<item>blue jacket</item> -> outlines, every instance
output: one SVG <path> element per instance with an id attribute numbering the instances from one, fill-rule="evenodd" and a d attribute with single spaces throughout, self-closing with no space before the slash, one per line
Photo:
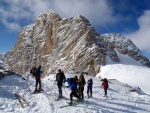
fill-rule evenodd
<path id="1" fill-rule="evenodd" d="M 41 76 L 41 67 L 38 67 L 35 71 L 36 76 Z"/>
<path id="2" fill-rule="evenodd" d="M 90 87 L 92 87 L 93 83 L 93 80 L 91 79 L 90 78 L 87 82 L 87 86 Z"/>
<path id="3" fill-rule="evenodd" d="M 77 89 L 77 83 L 72 82 L 71 79 L 72 78 L 67 78 L 67 80 L 66 80 L 68 83 L 70 90 L 72 91 Z"/>

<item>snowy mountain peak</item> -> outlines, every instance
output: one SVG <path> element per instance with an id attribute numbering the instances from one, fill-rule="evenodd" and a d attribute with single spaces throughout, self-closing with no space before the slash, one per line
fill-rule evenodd
<path id="1" fill-rule="evenodd" d="M 150 64 L 149 59 L 144 56 L 143 56 L 141 52 L 135 44 L 133 44 L 133 42 L 131 40 L 127 39 L 122 35 L 117 33 L 111 33 L 109 34 L 102 34 L 101 37 L 106 41 L 110 43 L 111 47 L 112 47 L 118 52 L 124 55 L 127 55 L 131 57 L 136 61 L 138 61 L 142 63 L 142 64 L 147 66 L 150 67 Z"/>
<path id="2" fill-rule="evenodd" d="M 47 14 L 49 15 L 50 14 L 56 15 L 60 16 L 53 10 L 51 8 Z"/>
<path id="3" fill-rule="evenodd" d="M 143 64 L 149 66 L 149 60 L 142 56 L 139 50 L 131 41 L 126 39 L 119 34 L 109 34 L 101 35 L 94 29 L 88 19 L 80 15 L 75 18 L 66 19 L 66 18 L 62 19 L 57 13 L 51 11 L 45 14 L 41 14 L 35 21 L 34 24 L 28 26 L 23 28 L 19 34 L 18 40 L 13 49 L 9 54 L 6 61 L 7 68 L 19 74 L 24 74 L 28 71 L 34 66 L 42 65 L 43 73 L 43 77 L 51 73 L 55 73 L 59 67 L 65 71 L 69 71 L 74 70 L 77 72 L 88 72 L 89 75 L 94 76 L 100 72 L 101 66 L 108 64 L 107 58 L 108 56 L 114 62 L 120 62 L 117 51 L 122 54 L 127 54 L 134 59 L 141 62 Z"/>

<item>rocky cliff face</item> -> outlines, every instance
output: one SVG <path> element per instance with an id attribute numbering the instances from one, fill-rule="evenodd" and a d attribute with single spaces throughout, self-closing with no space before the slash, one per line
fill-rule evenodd
<path id="1" fill-rule="evenodd" d="M 89 75 L 94 76 L 100 71 L 100 65 L 106 65 L 106 56 L 109 56 L 111 60 L 115 62 L 119 62 L 119 59 L 117 55 L 116 50 L 123 54 L 127 54 L 132 57 L 136 60 L 141 60 L 142 63 L 146 65 L 149 64 L 149 60 L 144 57 L 138 49 L 131 50 L 130 46 L 126 46 L 126 42 L 123 46 L 127 49 L 122 49 L 122 42 L 118 42 L 114 39 L 119 39 L 120 36 L 117 37 L 109 35 L 101 35 L 97 33 L 90 23 L 85 17 L 81 16 L 74 18 L 66 19 L 62 19 L 59 15 L 52 11 L 46 14 L 42 14 L 35 20 L 34 24 L 24 27 L 21 31 L 19 35 L 18 40 L 14 47 L 9 54 L 6 61 L 6 68 L 15 72 L 19 74 L 23 74 L 30 70 L 34 66 L 42 65 L 42 69 L 44 70 L 43 77 L 51 73 L 55 73 L 59 67 L 65 71 L 69 71 L 74 70 L 80 72 L 86 71 Z M 128 40 L 129 44 L 134 44 Z M 114 37 L 113 42 L 110 38 Z M 134 45 L 133 48 L 137 48 Z"/>
<path id="2" fill-rule="evenodd" d="M 3 68 L 6 58 L 9 53 L 8 52 L 6 53 L 0 54 L 0 68 Z"/>
<path id="3" fill-rule="evenodd" d="M 150 66 L 150 64 L 149 59 L 142 55 L 141 52 L 131 40 L 127 39 L 121 35 L 117 33 L 115 34 L 111 33 L 113 34 L 104 34 L 100 36 L 106 41 L 109 42 L 112 48 L 113 48 L 120 53 L 124 55 L 126 55 L 126 54 L 134 59 L 134 60 L 139 61 L 144 65 L 148 66 L 149 68 Z"/>

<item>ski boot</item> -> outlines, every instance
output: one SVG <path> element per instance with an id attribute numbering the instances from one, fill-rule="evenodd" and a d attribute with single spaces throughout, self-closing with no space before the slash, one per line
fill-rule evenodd
<path id="1" fill-rule="evenodd" d="M 37 93 L 38 92 L 37 88 L 36 88 L 33 93 Z"/>
<path id="2" fill-rule="evenodd" d="M 77 102 L 82 102 L 82 100 L 83 99 L 79 98 L 78 97 Z"/>
<path id="3" fill-rule="evenodd" d="M 67 104 L 72 105 L 72 101 L 71 101 Z"/>
<path id="4" fill-rule="evenodd" d="M 71 98 L 70 101 L 68 104 L 71 105 L 73 104 L 72 100 L 73 101 Z"/>
<path id="5" fill-rule="evenodd" d="M 91 93 L 90 98 L 92 98 L 92 94 Z"/>
<path id="6" fill-rule="evenodd" d="M 44 89 L 40 88 L 36 91 L 38 92 L 42 92 L 43 90 Z"/>

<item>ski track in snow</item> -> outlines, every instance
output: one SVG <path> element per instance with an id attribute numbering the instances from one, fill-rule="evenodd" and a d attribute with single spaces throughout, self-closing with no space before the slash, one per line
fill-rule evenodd
<path id="1" fill-rule="evenodd" d="M 135 92 L 130 92 L 130 87 L 129 87 L 122 83 L 115 80 L 109 80 L 109 82 L 108 97 L 103 97 L 104 93 L 103 89 L 101 85 L 102 82 L 97 78 L 93 78 L 94 85 L 93 86 L 93 98 L 88 99 L 86 93 L 86 85 L 84 90 L 85 98 L 87 102 L 74 106 L 70 106 L 62 108 L 58 108 L 63 105 L 67 105 L 66 101 L 67 102 L 69 102 L 69 97 L 70 91 L 67 87 L 66 89 L 67 83 L 63 85 L 63 94 L 65 98 L 58 101 L 53 100 L 58 96 L 58 90 L 56 85 L 55 76 L 51 75 L 47 77 L 42 79 L 42 86 L 44 90 L 44 93 L 32 94 L 34 90 L 35 82 L 34 78 L 28 77 L 27 76 L 27 80 L 23 80 L 21 76 L 11 75 L 13 76 L 7 76 L 2 80 L 0 82 L 0 113 L 53 113 L 149 113 L 150 111 L 150 96 L 144 94 L 142 95 Z M 30 107 L 23 103 L 24 107 L 22 108 L 19 103 L 14 94 L 19 93 L 25 100 L 29 102 Z M 89 76 L 85 76 L 86 80 L 90 77 Z"/>

